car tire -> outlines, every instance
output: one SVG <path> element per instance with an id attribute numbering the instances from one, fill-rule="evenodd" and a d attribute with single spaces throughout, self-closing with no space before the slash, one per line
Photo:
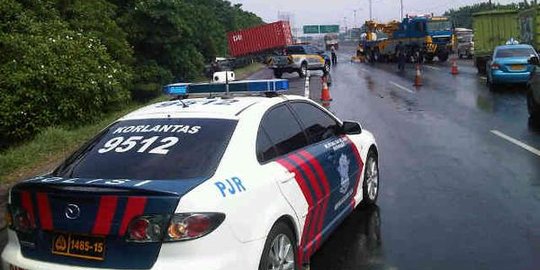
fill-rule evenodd
<path id="1" fill-rule="evenodd" d="M 275 269 L 292 270 L 298 270 L 296 265 L 297 253 L 297 247 L 294 235 L 290 227 L 283 222 L 277 222 L 272 228 L 266 240 L 258 269 L 261 270 Z M 282 247 L 287 250 L 287 245 L 289 248 L 287 254 L 281 254 Z M 277 250 L 278 254 L 275 254 Z"/>
<path id="2" fill-rule="evenodd" d="M 528 91 L 527 98 L 527 106 L 529 114 L 531 119 L 536 120 L 536 122 L 540 123 L 540 104 L 535 102 L 532 91 Z"/>
<path id="3" fill-rule="evenodd" d="M 308 66 L 307 68 L 307 63 L 303 62 L 305 63 L 302 63 L 300 68 L 298 72 L 300 78 L 303 78 L 307 76 Z"/>
<path id="4" fill-rule="evenodd" d="M 378 158 L 374 151 L 370 151 L 366 160 L 364 177 L 362 185 L 363 195 L 362 205 L 366 206 L 375 204 L 378 197 L 380 183 L 379 178 Z"/>
<path id="5" fill-rule="evenodd" d="M 281 79 L 283 75 L 283 72 L 279 70 L 274 70 L 274 77 L 278 79 Z"/>

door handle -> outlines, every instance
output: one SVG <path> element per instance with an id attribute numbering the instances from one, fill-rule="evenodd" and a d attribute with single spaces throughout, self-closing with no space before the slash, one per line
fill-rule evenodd
<path id="1" fill-rule="evenodd" d="M 295 179 L 296 174 L 293 172 L 288 172 L 290 173 L 286 173 L 282 175 L 278 178 L 278 181 L 281 183 L 286 183 L 292 180 L 293 179 Z"/>

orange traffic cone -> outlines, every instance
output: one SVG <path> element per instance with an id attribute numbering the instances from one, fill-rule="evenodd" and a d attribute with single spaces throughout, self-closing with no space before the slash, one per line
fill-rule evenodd
<path id="1" fill-rule="evenodd" d="M 414 86 L 418 87 L 423 85 L 422 82 L 422 76 L 420 68 L 420 66 L 418 63 L 416 66 L 416 74 L 414 84 Z"/>
<path id="2" fill-rule="evenodd" d="M 321 101 L 326 102 L 332 101 L 332 98 L 331 98 L 329 89 L 328 84 L 328 80 L 326 75 L 322 77 L 322 84 L 321 97 Z"/>
<path id="3" fill-rule="evenodd" d="M 451 70 L 451 74 L 454 75 L 458 75 L 459 73 L 456 59 L 454 59 L 452 65 Z"/>

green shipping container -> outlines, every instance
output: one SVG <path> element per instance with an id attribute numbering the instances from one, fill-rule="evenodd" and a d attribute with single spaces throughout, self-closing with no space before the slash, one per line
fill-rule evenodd
<path id="1" fill-rule="evenodd" d="M 479 73 L 484 74 L 486 70 L 486 63 L 496 47 L 504 44 L 511 38 L 520 39 L 520 32 L 518 24 L 518 10 L 497 10 L 495 11 L 490 11 L 477 13 L 473 14 L 473 23 L 475 54 L 475 63 L 478 69 Z"/>
<path id="2" fill-rule="evenodd" d="M 533 8 L 520 12 L 518 16 L 519 20 L 520 36 L 520 41 L 523 43 L 532 45 L 537 51 L 540 49 L 540 18 L 539 20 L 540 12 L 540 7 L 536 8 Z"/>

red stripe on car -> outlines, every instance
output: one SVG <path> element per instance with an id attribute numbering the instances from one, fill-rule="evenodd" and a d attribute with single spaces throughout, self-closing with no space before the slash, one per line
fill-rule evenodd
<path id="1" fill-rule="evenodd" d="M 133 218 L 141 215 L 144 213 L 144 209 L 146 205 L 147 199 L 146 197 L 129 197 L 126 206 L 123 218 L 120 226 L 119 235 L 122 236 L 124 235 L 130 222 Z"/>
<path id="2" fill-rule="evenodd" d="M 30 192 L 26 191 L 23 191 L 19 194 L 21 194 L 21 200 L 22 206 L 28 214 L 29 219 L 33 226 L 35 226 L 35 217 L 34 213 L 33 204 Z"/>
<path id="3" fill-rule="evenodd" d="M 276 161 L 286 168 L 290 172 L 295 173 L 295 179 L 300 187 L 301 190 L 308 204 L 308 212 L 306 216 L 299 247 L 298 258 L 298 264 L 301 268 L 304 260 L 304 247 L 305 249 L 309 229 L 311 224 L 312 217 L 311 210 L 314 204 L 314 199 L 308 186 L 305 179 L 303 178 L 301 172 L 297 168 L 297 167 L 285 159 L 281 159 Z"/>
<path id="4" fill-rule="evenodd" d="M 38 193 L 36 194 L 37 200 L 38 210 L 41 227 L 44 230 L 52 231 L 53 229 L 53 222 L 48 195 L 45 193 Z"/>
<path id="5" fill-rule="evenodd" d="M 325 194 L 321 189 L 320 183 L 318 182 L 316 177 L 313 171 L 310 167 L 306 161 L 301 158 L 300 155 L 296 155 L 292 154 L 290 158 L 299 165 L 299 166 L 305 173 L 315 193 L 316 199 L 315 203 L 312 210 L 313 212 L 313 226 L 311 226 L 307 236 L 306 243 L 310 244 L 309 245 L 309 250 L 307 255 L 308 259 L 310 255 L 314 253 L 316 245 L 315 239 L 317 234 L 317 228 L 324 218 L 324 215 L 321 211 L 321 204 Z"/>
<path id="6" fill-rule="evenodd" d="M 321 246 L 322 242 L 321 240 L 322 236 L 322 230 L 324 222 L 325 215 L 327 211 L 331 190 L 330 192 L 330 186 L 324 170 L 318 160 L 310 153 L 304 150 L 299 152 L 299 154 L 306 158 L 313 167 L 315 171 L 322 183 L 325 195 L 322 201 L 322 210 L 323 216 L 320 221 L 317 225 L 317 233 L 315 239 L 317 242 L 317 250 Z"/>
<path id="7" fill-rule="evenodd" d="M 114 215 L 116 211 L 118 199 L 118 196 L 102 196 L 100 200 L 97 216 L 94 225 L 92 232 L 93 235 L 109 235 Z"/>

